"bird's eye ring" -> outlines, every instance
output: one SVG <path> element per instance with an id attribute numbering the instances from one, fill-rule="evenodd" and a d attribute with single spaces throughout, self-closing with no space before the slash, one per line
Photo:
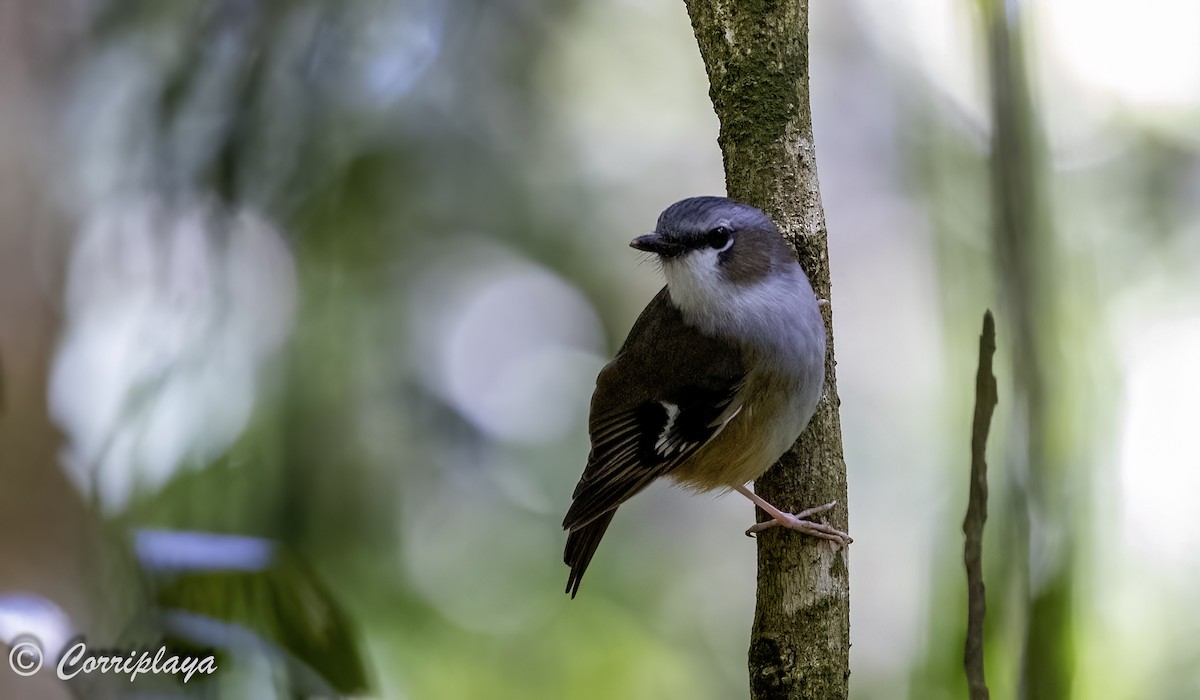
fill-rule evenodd
<path id="1" fill-rule="evenodd" d="M 719 251 L 723 251 L 730 247 L 732 243 L 732 232 L 727 226 L 719 226 L 710 230 L 707 235 L 707 243 L 710 247 Z"/>

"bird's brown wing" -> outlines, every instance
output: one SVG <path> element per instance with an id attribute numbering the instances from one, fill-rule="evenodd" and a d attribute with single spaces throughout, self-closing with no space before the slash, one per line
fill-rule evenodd
<path id="1" fill-rule="evenodd" d="M 598 376 L 590 419 L 591 453 L 562 526 L 570 532 L 564 559 L 572 568 L 567 590 L 573 594 L 616 508 L 656 479 L 670 472 L 714 437 L 740 408 L 737 401 L 746 373 L 740 349 L 735 344 L 707 335 L 686 323 L 663 289 L 637 320 L 624 346 Z"/>

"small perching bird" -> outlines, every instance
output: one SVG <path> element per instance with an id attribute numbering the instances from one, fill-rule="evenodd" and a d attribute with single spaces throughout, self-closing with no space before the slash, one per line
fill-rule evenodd
<path id="1" fill-rule="evenodd" d="M 661 213 L 655 231 L 632 240 L 631 246 L 659 257 L 667 283 L 640 315 L 615 358 L 600 371 L 591 403 L 589 426 L 592 449 L 562 526 L 569 532 L 563 560 L 571 569 L 566 589 L 573 596 L 617 507 L 663 475 L 697 492 L 721 488 L 739 491 L 773 518 L 751 526 L 746 535 L 781 525 L 845 546 L 852 541 L 846 533 L 810 518 L 834 507 L 834 502 L 793 514 L 784 513 L 746 488 L 786 452 L 812 417 L 823 389 L 826 341 L 818 300 L 792 249 L 765 212 L 726 198 L 709 196 L 680 200 Z"/>

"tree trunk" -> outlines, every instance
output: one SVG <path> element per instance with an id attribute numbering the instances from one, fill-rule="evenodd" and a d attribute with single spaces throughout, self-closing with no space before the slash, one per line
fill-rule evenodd
<path id="1" fill-rule="evenodd" d="M 793 243 L 819 298 L 830 299 L 827 236 L 818 187 L 809 100 L 807 0 L 685 0 L 710 82 L 710 94 L 721 125 L 719 141 L 723 153 L 729 197 L 763 208 Z M 849 587 L 846 551 L 835 551 L 827 541 L 803 537 L 788 529 L 776 528 L 759 534 L 757 604 L 749 654 L 751 696 L 758 700 L 839 700 L 847 697 L 849 670 Z M 755 484 L 755 489 L 774 505 L 791 512 L 835 500 L 840 504 L 829 516 L 834 527 L 847 528 L 846 471 L 842 448 L 832 337 L 830 332 L 824 396 L 810 424 L 793 448 Z M 824 306 L 827 329 L 831 331 L 831 305 Z"/>

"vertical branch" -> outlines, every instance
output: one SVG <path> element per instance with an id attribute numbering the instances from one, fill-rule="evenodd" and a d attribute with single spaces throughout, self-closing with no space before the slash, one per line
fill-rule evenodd
<path id="1" fill-rule="evenodd" d="M 976 399 L 972 429 L 969 498 L 963 529 L 965 537 L 964 560 L 968 583 L 968 622 L 964 653 L 964 664 L 971 700 L 988 700 L 989 694 L 985 678 L 983 638 L 986 603 L 982 564 L 983 531 L 987 515 L 988 488 L 987 483 L 986 447 L 993 412 L 998 401 L 996 380 L 991 366 L 996 347 L 994 321 L 990 310 L 984 316 L 982 333 L 980 337 L 978 366 L 976 380 Z"/>
<path id="2" fill-rule="evenodd" d="M 827 236 L 818 186 L 809 99 L 807 0 L 685 0 L 710 83 L 710 96 L 721 125 L 719 143 L 723 153 L 728 195 L 768 211 L 795 248 L 819 298 L 830 299 Z M 773 529 L 759 534 L 757 603 L 749 655 L 751 696 L 757 700 L 844 700 L 848 695 L 849 657 L 849 588 L 846 552 L 833 550 L 827 542 L 801 537 L 783 529 Z M 829 339 L 824 397 L 799 443 L 755 483 L 755 489 L 773 504 L 790 511 L 835 500 L 840 504 L 830 515 L 835 526 L 846 529 L 846 470 L 843 456 L 833 349 L 831 305 L 823 306 Z"/>
<path id="3" fill-rule="evenodd" d="M 1073 561 L 1077 544 L 1072 516 L 1071 492 L 1081 492 L 1086 473 L 1075 471 L 1068 485 L 1066 453 L 1073 438 L 1064 432 L 1052 435 L 1052 422 L 1063 413 L 1056 413 L 1069 368 L 1053 361 L 1052 348 L 1067 343 L 1060 323 L 1056 322 L 1058 274 L 1053 230 L 1047 221 L 1048 202 L 1040 182 L 1042 146 L 1024 57 L 1021 30 L 1022 4 L 1021 0 L 983 0 L 991 78 L 993 122 L 992 165 L 995 253 L 1006 314 L 1011 320 L 1011 341 L 1015 386 L 1014 417 L 1023 422 L 1025 442 L 1017 452 L 1027 471 L 1017 477 L 1014 508 L 1020 535 L 1028 608 L 1022 655 L 1022 693 L 1027 700 L 1055 700 L 1070 696 L 1074 663 L 1070 635 L 1073 611 Z"/>

